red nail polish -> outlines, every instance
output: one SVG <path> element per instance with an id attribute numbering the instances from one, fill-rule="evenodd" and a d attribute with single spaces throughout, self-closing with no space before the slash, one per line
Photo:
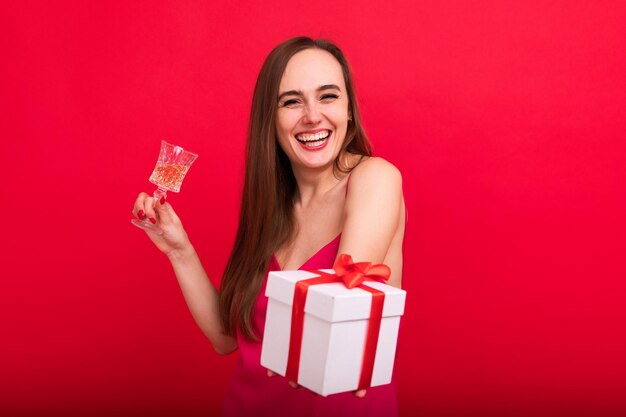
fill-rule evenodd
<path id="1" fill-rule="evenodd" d="M 164 204 L 166 200 L 165 201 L 165 197 L 161 197 L 160 202 L 161 206 L 162 205 Z"/>
<path id="2" fill-rule="evenodd" d="M 139 219 L 143 220 L 145 218 L 145 214 L 143 210 L 139 210 L 138 213 L 138 215 Z"/>
<path id="3" fill-rule="evenodd" d="M 153 218 L 148 219 L 154 224 L 156 224 L 156 220 L 157 219 Z"/>

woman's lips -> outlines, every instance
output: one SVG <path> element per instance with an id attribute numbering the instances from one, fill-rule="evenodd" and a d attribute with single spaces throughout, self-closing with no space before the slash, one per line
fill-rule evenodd
<path id="1" fill-rule="evenodd" d="M 331 131 L 325 130 L 327 131 L 322 131 L 315 134 L 307 134 L 297 135 L 296 138 L 300 146 L 304 149 L 308 151 L 317 151 L 323 149 L 328 143 L 332 135 Z M 323 134 L 328 133 L 326 136 Z"/>

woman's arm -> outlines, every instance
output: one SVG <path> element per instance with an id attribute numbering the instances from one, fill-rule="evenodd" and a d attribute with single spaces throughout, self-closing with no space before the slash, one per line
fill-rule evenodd
<path id="1" fill-rule="evenodd" d="M 219 317 L 219 304 L 218 293 L 208 277 L 193 246 L 188 238 L 180 220 L 169 203 L 156 203 L 155 208 L 153 198 L 142 192 L 135 202 L 133 214 L 138 217 L 146 217 L 155 219 L 163 232 L 159 234 L 147 231 L 147 235 L 159 249 L 168 256 L 189 309 L 198 326 L 209 339 L 215 350 L 220 354 L 229 354 L 237 348 L 237 342 L 235 337 L 227 335 L 223 331 Z"/>
<path id="2" fill-rule="evenodd" d="M 344 225 L 338 254 L 345 253 L 350 254 L 355 262 L 366 261 L 376 263 L 387 263 L 391 269 L 391 276 L 388 284 L 401 287 L 401 278 L 402 260 L 401 245 L 392 245 L 392 241 L 402 241 L 404 212 L 401 174 L 395 166 L 381 158 L 371 158 L 359 164 L 352 172 L 349 181 L 349 188 L 346 200 Z"/>
<path id="3" fill-rule="evenodd" d="M 219 317 L 219 294 L 209 279 L 194 248 L 190 245 L 183 250 L 173 252 L 168 255 L 171 262 L 180 287 L 189 309 L 194 319 L 204 334 L 208 337 L 216 352 L 220 354 L 229 354 L 237 348 L 237 341 L 235 337 L 224 334 Z"/>
<path id="4" fill-rule="evenodd" d="M 397 287 L 401 286 L 402 257 L 401 244 L 396 248 L 391 248 L 394 240 L 402 241 L 404 231 L 403 226 L 404 211 L 401 174 L 395 166 L 380 158 L 370 158 L 357 166 L 350 175 L 348 193 L 346 197 L 344 226 L 342 232 L 338 255 L 344 253 L 350 254 L 355 262 L 365 261 L 375 263 L 386 263 L 391 269 L 391 277 L 387 283 Z M 364 397 L 367 390 L 363 389 L 353 392 L 358 397 Z M 395 251 L 399 253 L 389 253 Z"/>

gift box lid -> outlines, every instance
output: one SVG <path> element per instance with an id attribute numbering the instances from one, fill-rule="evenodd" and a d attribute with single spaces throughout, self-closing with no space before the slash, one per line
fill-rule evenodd
<path id="1" fill-rule="evenodd" d="M 305 307 L 305 313 L 314 315 L 326 321 L 335 322 L 366 319 L 370 317 L 371 300 L 372 294 L 359 288 L 348 289 L 342 282 L 337 283 L 319 284 L 308 287 L 307 299 Z M 296 282 L 301 280 L 318 277 L 316 273 L 300 270 L 294 271 L 273 271 L 269 273 L 265 296 L 291 306 L 292 305 Z M 382 317 L 401 316 L 404 310 L 406 291 L 380 282 L 366 281 L 362 284 L 384 292 L 385 297 Z M 335 270 L 322 268 L 322 272 L 333 274 Z"/>

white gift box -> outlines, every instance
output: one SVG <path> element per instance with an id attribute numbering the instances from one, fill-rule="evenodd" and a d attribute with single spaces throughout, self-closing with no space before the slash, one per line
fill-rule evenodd
<path id="1" fill-rule="evenodd" d="M 298 376 L 298 384 L 323 396 L 357 389 L 361 371 L 372 296 L 370 292 L 358 288 L 348 289 L 342 282 L 309 286 L 307 295 Z M 305 279 L 319 277 L 313 272 L 298 270 L 270 272 L 266 289 L 268 303 L 261 357 L 261 365 L 285 377 L 289 351 L 293 300 L 296 282 Z M 385 293 L 382 317 L 370 387 L 391 383 L 400 318 L 404 311 L 406 291 L 380 282 L 366 281 L 361 285 L 369 286 Z M 320 270 L 332 274 L 334 270 Z"/>

